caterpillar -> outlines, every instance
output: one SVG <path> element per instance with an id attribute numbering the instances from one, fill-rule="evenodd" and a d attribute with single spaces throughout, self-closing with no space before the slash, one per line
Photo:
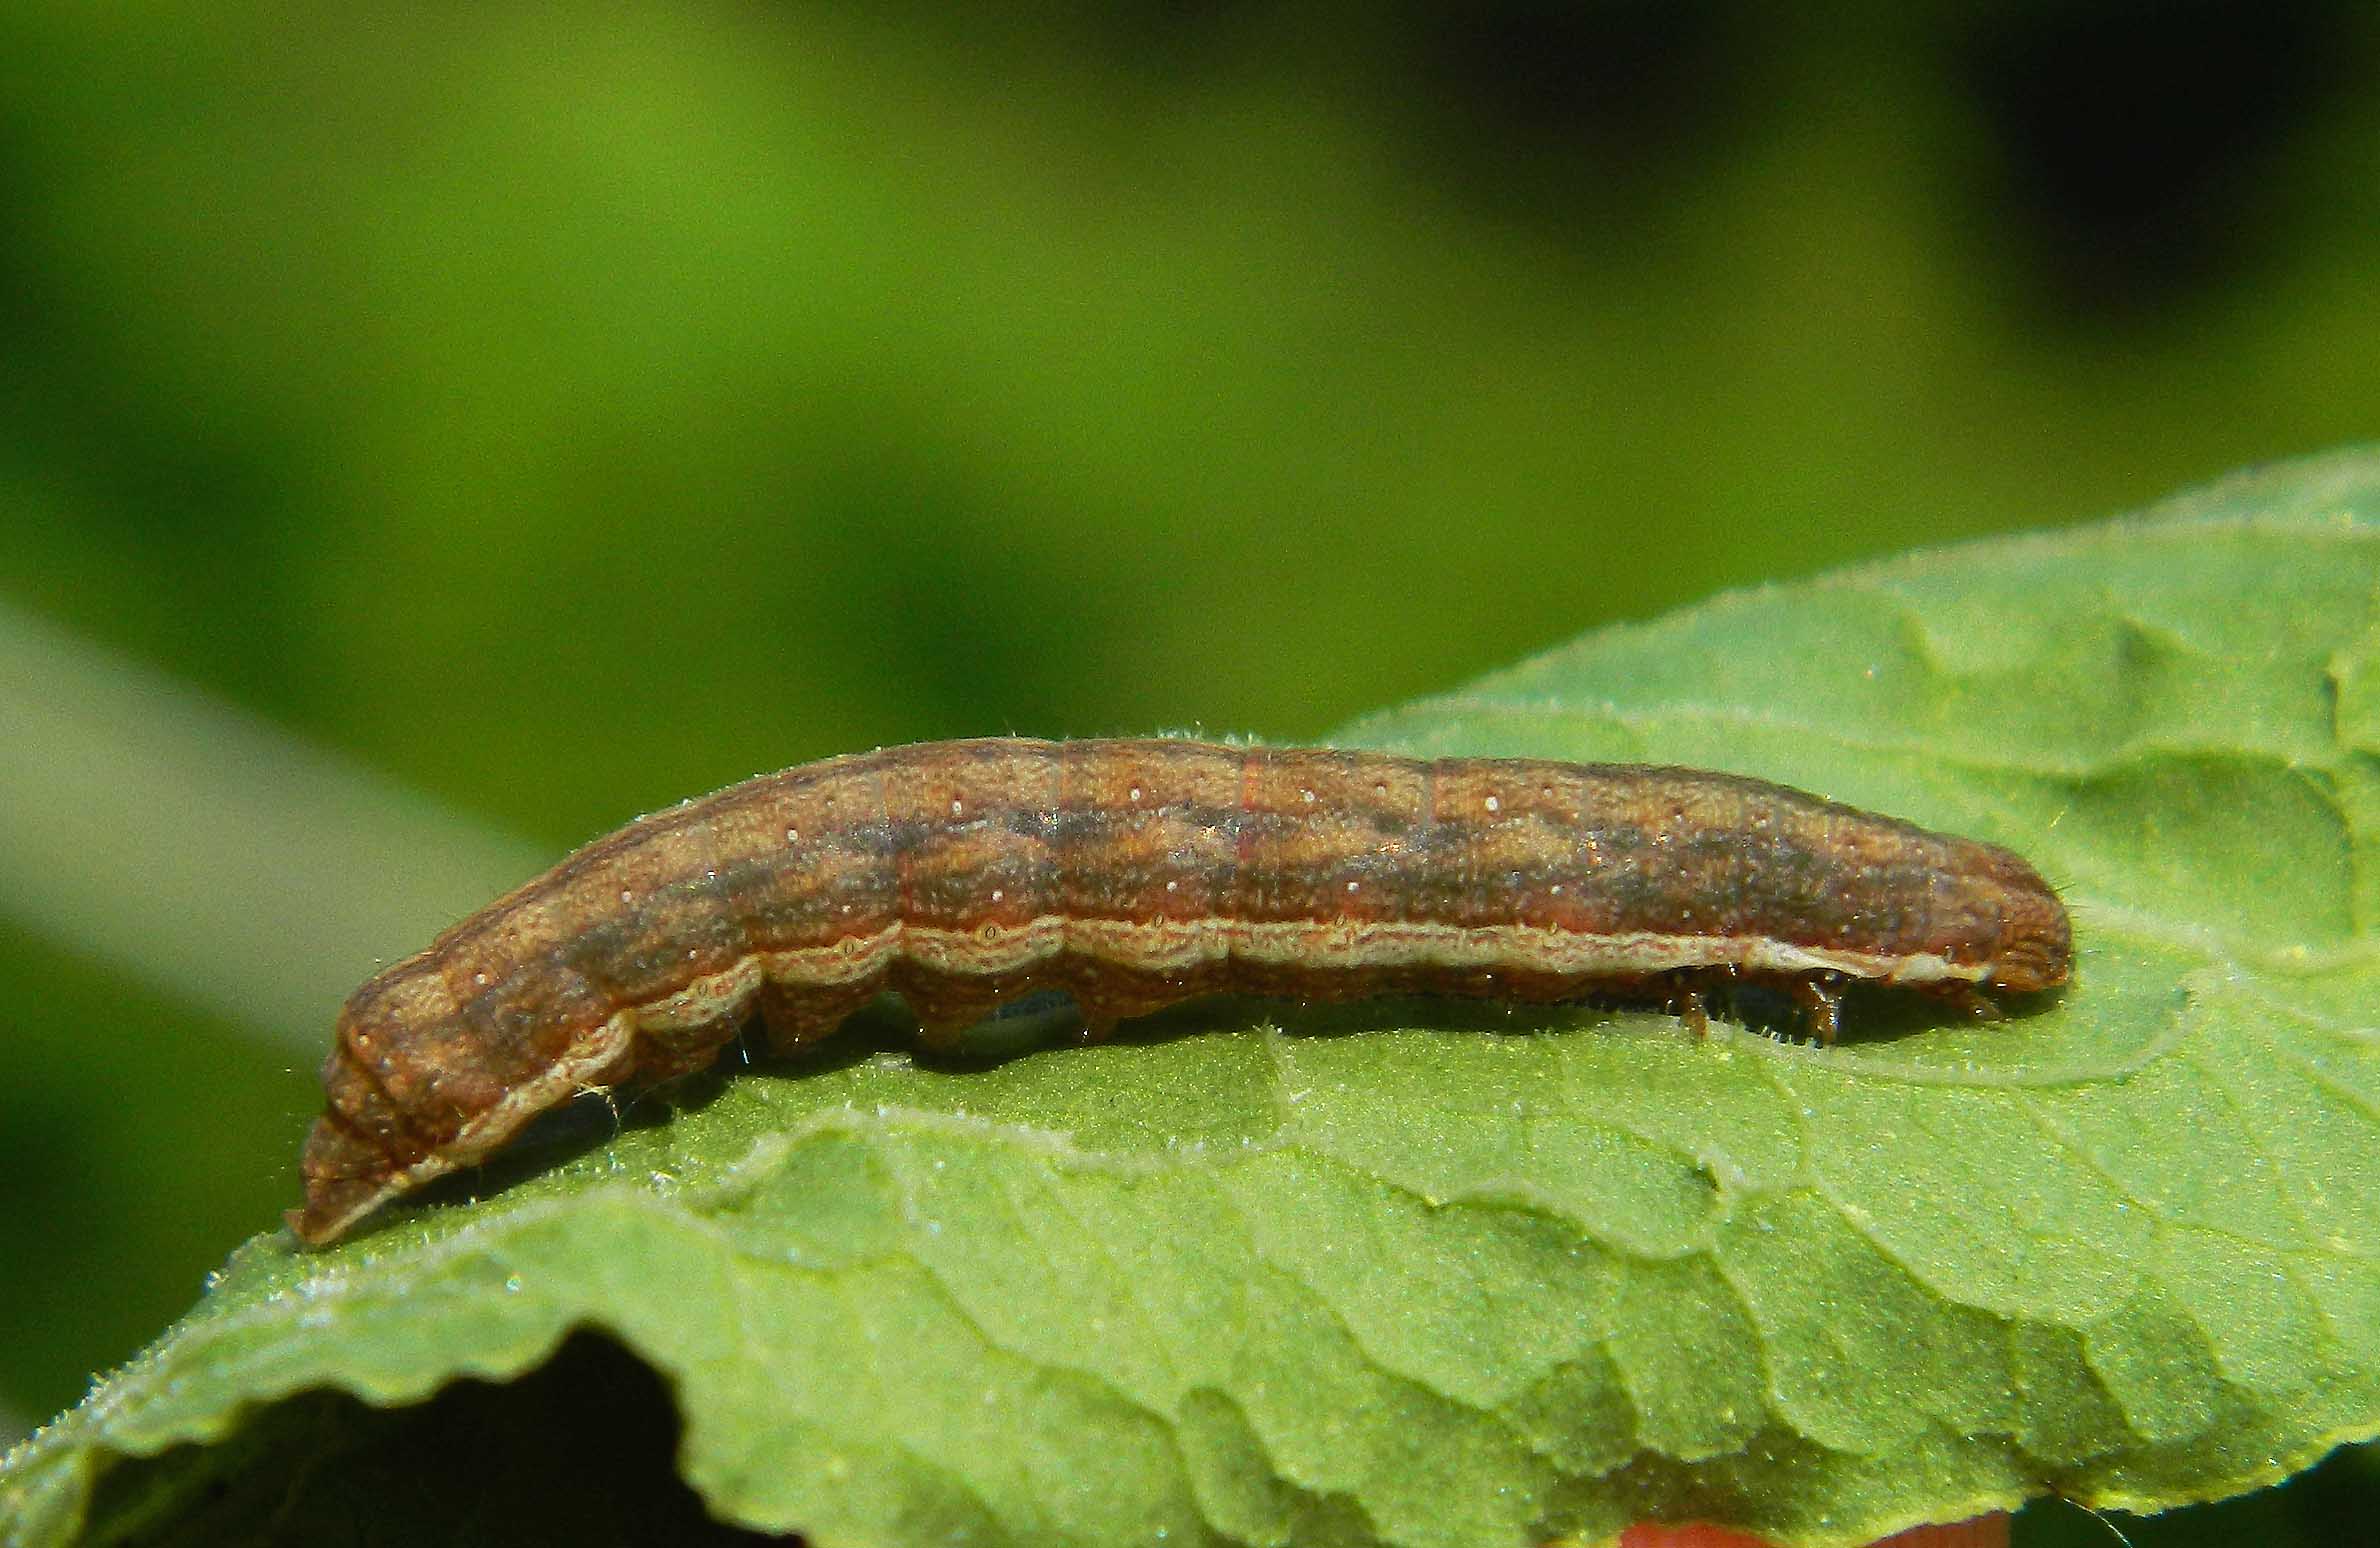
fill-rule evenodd
<path id="1" fill-rule="evenodd" d="M 626 826 L 474 914 L 360 986 L 343 1006 L 323 1080 L 328 1101 L 302 1152 L 303 1206 L 285 1217 L 302 1243 L 328 1244 L 388 1200 L 491 1154 L 539 1114 L 586 1090 L 659 1081 L 706 1066 L 755 1014 L 775 1050 L 815 1041 L 885 989 L 904 996 L 928 1045 L 945 1046 L 1007 999 L 1048 988 L 1071 992 L 1092 1037 L 1123 1019 L 1202 994 L 1233 992 L 1330 1000 L 1401 991 L 1548 1002 L 1594 994 L 1665 996 L 1700 1028 L 1702 987 L 1744 980 L 1785 990 L 1831 1043 L 1839 986 L 1858 980 L 1897 985 L 1989 1008 L 1979 991 L 2035 992 L 2061 985 L 2071 970 L 2070 922 L 2056 894 L 2017 854 L 1746 777 L 1680 768 L 1467 758 L 1421 761 L 1369 751 L 1226 746 L 1179 739 L 1048 741 L 1002 738 L 931 743 L 845 756 L 758 777 Z"/>

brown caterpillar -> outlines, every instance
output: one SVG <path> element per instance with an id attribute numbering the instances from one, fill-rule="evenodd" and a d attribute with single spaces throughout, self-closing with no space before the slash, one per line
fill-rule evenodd
<path id="1" fill-rule="evenodd" d="M 1487 759 L 1421 761 L 1362 751 L 1236 747 L 1163 739 L 1066 742 L 988 739 L 900 747 L 767 774 L 627 826 L 449 929 L 426 950 L 375 975 L 349 998 L 323 1075 L 328 1101 L 303 1150 L 304 1206 L 286 1218 L 301 1241 L 327 1243 L 386 1200 L 488 1155 L 537 1115 L 586 1090 L 662 1079 L 706 1066 L 755 1010 L 779 1050 L 820 1038 L 886 988 L 903 994 L 931 1043 L 946 1044 L 1006 999 L 1041 988 L 1071 991 L 1093 1036 L 1123 1018 L 1214 991 L 1335 999 L 1402 991 L 1553 1001 L 1593 993 L 1668 993 L 1697 1026 L 1706 981 L 1746 979 L 1786 989 L 1831 1042 L 1840 982 L 1873 980 L 1975 1001 L 1978 988 L 2037 992 L 2068 978 L 2070 926 L 2058 898 L 2018 855 L 1747 778 L 1688 769 Z"/>

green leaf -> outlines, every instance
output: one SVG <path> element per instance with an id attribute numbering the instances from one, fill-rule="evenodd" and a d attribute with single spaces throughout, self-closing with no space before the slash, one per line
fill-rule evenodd
<path id="1" fill-rule="evenodd" d="M 1751 772 L 2019 848 L 2067 891 L 2078 923 L 2079 983 L 2056 1005 L 2004 1024 L 1949 1024 L 1881 997 L 1851 1004 L 1847 1044 L 1822 1050 L 1730 1025 L 1699 1042 L 1665 1014 L 1381 1003 L 1331 1010 L 1228 1001 L 1171 1011 L 1124 1042 L 930 1066 L 861 1031 L 815 1066 L 738 1072 L 612 1137 L 491 1167 L 481 1202 L 431 1201 L 320 1255 L 271 1234 L 246 1244 L 192 1314 L 4 1464 L 10 1544 L 124 1536 L 484 1536 L 670 1490 L 658 1372 L 683 1416 L 676 1471 L 719 1519 L 826 1542 L 1491 1544 L 1602 1537 L 1639 1518 L 1720 1520 L 1797 1544 L 1843 1544 L 2052 1492 L 2145 1510 L 2255 1488 L 2380 1427 L 2380 641 L 2380 454 L 2299 463 L 2202 490 L 2140 520 L 1909 557 L 1601 633 L 1463 691 L 1354 724 L 1341 740 L 1417 750 L 1691 762 Z"/>

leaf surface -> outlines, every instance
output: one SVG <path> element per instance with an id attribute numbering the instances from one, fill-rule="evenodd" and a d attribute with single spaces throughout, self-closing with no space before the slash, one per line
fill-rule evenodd
<path id="1" fill-rule="evenodd" d="M 1728 1022 L 1699 1042 L 1663 1013 L 1382 1002 L 1333 1009 L 1226 1000 L 1168 1012 L 1107 1047 L 1027 1046 L 997 1060 L 931 1064 L 858 1031 L 817 1064 L 740 1071 L 600 1142 L 509 1157 L 482 1176 L 483 1201 L 433 1200 L 328 1253 L 252 1240 L 190 1315 L 0 1469 L 8 1543 L 50 1545 L 173 1524 L 204 1541 L 244 1479 L 333 1477 L 331 1425 L 291 1420 L 329 1389 L 380 1407 L 421 1402 L 459 1377 L 520 1378 L 593 1329 L 660 1374 L 683 1417 L 676 1470 L 719 1519 L 822 1542 L 1491 1544 L 1606 1537 L 1636 1519 L 1713 1519 L 1798 1544 L 1841 1545 L 2054 1492 L 2099 1505 L 2152 1509 L 2257 1487 L 2380 1425 L 2380 638 L 2380 456 L 2347 453 L 2240 477 L 2131 521 L 1913 556 L 1602 632 L 1464 690 L 1357 722 L 1337 740 L 1415 751 L 1678 762 L 1740 770 L 2014 847 L 2035 860 L 2073 905 L 2080 957 L 2072 992 L 2011 1022 L 1965 1025 L 1880 995 L 1852 1000 L 1845 1045 L 1825 1051 Z M 630 1422 L 564 1405 L 533 1425 L 439 1426 L 407 1443 L 456 1476 L 550 1477 L 505 1461 L 517 1436 Z M 300 1484 L 277 1485 L 239 1528 L 312 1519 Z M 396 1515 L 420 1505 L 387 1476 L 377 1486 Z"/>

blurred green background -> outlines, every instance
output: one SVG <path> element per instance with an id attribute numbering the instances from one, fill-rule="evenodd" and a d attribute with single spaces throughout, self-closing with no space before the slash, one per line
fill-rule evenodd
<path id="1" fill-rule="evenodd" d="M 2351 3 L 1858 5 L 1810 11 L 1707 0 L 1351 5 L 1059 3 L 985 19 L 926 4 L 246 5 L 19 1 L 0 12 L 0 1025 L 0 1437 L 51 1413 L 185 1307 L 233 1242 L 276 1224 L 339 994 L 463 910 L 629 815 L 761 770 L 877 743 L 1003 730 L 1058 735 L 1196 727 L 1300 739 L 1615 619 L 1909 545 L 2111 512 L 2240 464 L 2373 436 L 2380 407 L 2380 19 Z M 2374 1497 L 2358 1461 L 2251 1508 L 2300 1526 Z M 2027 1521 L 2035 1541 L 2094 1540 L 2095 1523 Z"/>

